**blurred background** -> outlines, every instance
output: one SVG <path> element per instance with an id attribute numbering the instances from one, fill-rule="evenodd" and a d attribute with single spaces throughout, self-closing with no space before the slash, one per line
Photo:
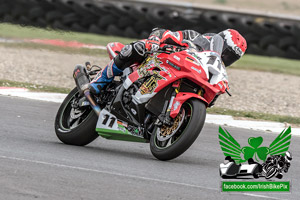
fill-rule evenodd
<path id="1" fill-rule="evenodd" d="M 5 199 L 102 199 L 114 200 L 133 199 L 238 199 L 300 199 L 299 184 L 300 176 L 299 169 L 300 161 L 299 138 L 295 129 L 300 125 L 300 0 L 65 0 L 0 0 L 0 167 L 0 200 Z M 220 191 L 221 179 L 218 172 L 220 164 L 224 157 L 219 145 L 217 125 L 207 123 L 197 140 L 183 156 L 170 162 L 159 162 L 152 157 L 147 144 L 115 141 L 97 140 L 85 148 L 61 144 L 55 135 L 54 126 L 55 116 L 60 104 L 52 102 L 39 101 L 16 97 L 20 93 L 25 96 L 31 96 L 28 91 L 34 91 L 34 96 L 42 96 L 53 100 L 58 92 L 62 97 L 75 87 L 73 76 L 74 66 L 88 62 L 104 67 L 110 62 L 105 46 L 111 42 L 129 43 L 135 40 L 146 38 L 155 26 L 172 30 L 193 29 L 201 33 L 216 32 L 229 28 L 237 29 L 247 39 L 248 47 L 245 55 L 238 61 L 226 69 L 228 75 L 231 97 L 226 94 L 220 96 L 213 107 L 207 109 L 207 113 L 229 115 L 222 118 L 222 124 L 242 146 L 247 145 L 247 137 L 264 137 L 263 146 L 269 146 L 283 128 L 291 125 L 293 134 L 290 148 L 293 158 L 290 170 L 281 180 L 290 181 L 292 192 L 286 193 L 244 193 L 226 194 Z M 251 126 L 251 130 L 230 127 L 231 116 L 236 119 L 258 120 L 262 123 L 234 122 L 236 126 Z M 282 123 L 269 123 L 265 126 L 264 120 Z M 208 116 L 206 120 L 212 122 L 213 116 Z M 267 131 L 255 131 L 260 128 Z"/>
<path id="2" fill-rule="evenodd" d="M 239 30 L 245 37 L 249 43 L 248 53 L 254 54 L 285 57 L 297 59 L 300 57 L 300 27 L 299 23 L 300 19 L 300 2 L 297 0 L 254 0 L 250 1 L 244 0 L 210 0 L 206 1 L 194 0 L 154 1 L 130 1 L 124 0 L 120 1 L 112 0 L 59 0 L 0 0 L 0 20 L 3 22 L 64 30 L 93 33 L 127 37 L 132 38 L 146 38 L 154 27 L 162 27 L 174 30 L 189 29 L 193 29 L 201 33 L 210 32 L 218 32 L 229 27 Z"/>
<path id="3" fill-rule="evenodd" d="M 246 39 L 248 43 L 248 48 L 245 56 L 228 69 L 231 91 L 234 97 L 221 96 L 214 107 L 208 112 L 233 115 L 237 117 L 248 117 L 300 124 L 300 108 L 299 104 L 300 88 L 300 0 L 211 0 L 174 0 L 170 1 L 130 0 L 0 0 L 0 71 L 0 84 L 9 86 L 14 85 L 49 91 L 67 92 L 75 85 L 72 76 L 74 65 L 88 61 L 105 67 L 109 60 L 104 48 L 107 43 L 117 41 L 125 44 L 138 39 L 147 38 L 153 28 L 158 27 L 174 30 L 191 29 L 204 33 L 209 32 L 217 32 L 229 28 L 237 29 Z"/>

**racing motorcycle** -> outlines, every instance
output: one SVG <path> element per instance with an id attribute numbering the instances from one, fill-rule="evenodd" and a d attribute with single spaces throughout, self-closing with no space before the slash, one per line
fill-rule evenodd
<path id="1" fill-rule="evenodd" d="M 102 68 L 95 65 L 91 66 L 87 61 L 86 66 L 76 66 L 73 76 L 77 85 L 67 96 L 59 108 L 55 121 L 55 129 L 57 137 L 65 144 L 84 146 L 88 144 L 99 136 L 107 139 L 150 143 L 150 150 L 155 157 L 160 160 L 168 160 L 176 158 L 186 151 L 194 142 L 202 130 L 206 116 L 206 108 L 213 106 L 219 95 L 228 92 L 228 82 L 226 70 L 219 53 L 212 51 L 205 51 L 199 52 L 193 48 L 181 47 L 170 45 L 162 45 L 157 52 L 148 52 L 146 59 L 140 64 L 135 64 L 125 69 L 120 77 L 103 88 L 99 95 L 94 95 L 89 92 L 88 84 Z M 117 55 L 125 45 L 117 42 L 107 44 L 107 49 L 110 59 Z"/>

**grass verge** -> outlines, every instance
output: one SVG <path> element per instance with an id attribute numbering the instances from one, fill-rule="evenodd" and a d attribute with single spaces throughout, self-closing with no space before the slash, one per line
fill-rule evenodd
<path id="1" fill-rule="evenodd" d="M 273 57 L 269 57 L 253 55 L 245 55 L 238 61 L 231 66 L 233 68 L 251 70 L 261 71 L 265 71 L 275 73 L 280 73 L 300 76 L 300 60 L 294 60 L 282 58 Z"/>
<path id="2" fill-rule="evenodd" d="M 296 124 L 300 124 L 300 119 L 299 117 L 295 117 L 278 115 L 271 114 L 258 112 L 246 111 L 239 111 L 228 109 L 213 107 L 214 108 L 209 108 L 207 111 L 208 113 L 213 114 L 230 115 L 234 117 L 241 117 L 246 118 L 263 120 L 279 122 L 283 123 Z"/>
<path id="3" fill-rule="evenodd" d="M 83 33 L 67 31 L 62 31 L 50 29 L 45 29 L 27 26 L 16 25 L 12 24 L 4 23 L 0 23 L 0 37 L 10 38 L 27 39 L 59 39 L 67 41 L 74 41 L 74 40 L 79 42 L 98 45 L 105 45 L 110 42 L 115 42 L 117 41 L 122 43 L 125 44 L 132 42 L 134 39 L 119 37 L 103 35 L 94 34 L 90 33 Z"/>
<path id="4" fill-rule="evenodd" d="M 0 87 L 17 87 L 26 88 L 30 90 L 31 91 L 42 92 L 65 93 L 65 94 L 70 92 L 72 90 L 68 88 L 63 88 L 51 86 L 48 86 L 36 84 L 21 82 L 19 82 L 7 80 L 0 80 Z"/>

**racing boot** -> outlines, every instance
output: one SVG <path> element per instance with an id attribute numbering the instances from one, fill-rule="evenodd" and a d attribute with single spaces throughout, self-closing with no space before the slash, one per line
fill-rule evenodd
<path id="1" fill-rule="evenodd" d="M 91 93 L 96 94 L 100 94 L 101 89 L 105 87 L 108 83 L 111 83 L 115 76 L 121 75 L 122 71 L 115 65 L 114 60 L 111 60 L 109 64 L 101 71 L 97 74 L 95 78 L 90 82 L 89 87 Z"/>

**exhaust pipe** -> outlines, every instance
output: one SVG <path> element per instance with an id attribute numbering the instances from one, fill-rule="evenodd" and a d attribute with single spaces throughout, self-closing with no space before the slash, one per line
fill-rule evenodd
<path id="1" fill-rule="evenodd" d="M 89 102 L 92 108 L 97 115 L 98 117 L 99 115 L 101 110 L 99 106 L 96 104 L 93 98 L 90 94 L 89 85 L 90 81 L 88 76 L 86 67 L 85 67 L 81 65 L 77 65 L 74 70 L 73 75 L 77 88 L 80 94 L 80 95 L 84 95 Z"/>
<path id="2" fill-rule="evenodd" d="M 81 95 L 83 94 L 84 90 L 88 89 L 88 88 L 90 81 L 87 74 L 87 68 L 82 65 L 77 65 L 74 70 L 73 74 L 73 78 L 74 78 L 77 88 Z"/>

